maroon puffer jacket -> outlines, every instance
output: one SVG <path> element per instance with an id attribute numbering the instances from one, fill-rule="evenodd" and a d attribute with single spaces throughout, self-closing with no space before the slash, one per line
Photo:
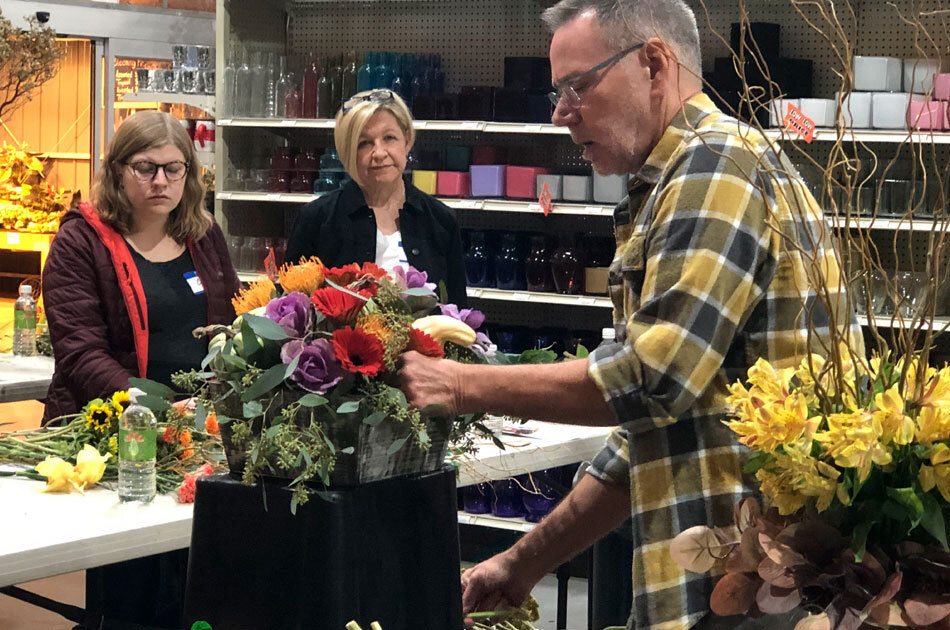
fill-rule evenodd
<path id="1" fill-rule="evenodd" d="M 122 236 L 100 221 L 92 206 L 83 203 L 79 211 L 70 211 L 63 217 L 59 231 L 52 242 L 43 273 L 43 298 L 55 359 L 55 370 L 47 397 L 43 423 L 62 415 L 76 412 L 91 399 L 109 396 L 115 391 L 128 388 L 128 378 L 146 375 L 148 330 L 146 301 L 131 254 Z M 229 324 L 235 316 L 230 299 L 240 287 L 221 229 L 215 223 L 201 239 L 187 244 L 207 297 L 209 324 Z"/>

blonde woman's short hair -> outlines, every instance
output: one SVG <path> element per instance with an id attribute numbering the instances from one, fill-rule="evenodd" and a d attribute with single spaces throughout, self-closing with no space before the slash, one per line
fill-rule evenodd
<path id="1" fill-rule="evenodd" d="M 346 103 L 357 102 L 351 108 L 344 105 L 337 114 L 335 121 L 334 141 L 340 159 L 347 173 L 361 186 L 363 185 L 358 176 L 357 157 L 359 140 L 365 126 L 371 117 L 379 111 L 387 111 L 393 115 L 408 141 L 407 151 L 412 149 L 415 138 L 415 133 L 410 112 L 404 101 L 394 92 L 385 89 L 392 96 L 383 100 L 373 99 L 372 95 L 383 90 L 368 90 L 355 95 Z"/>
<path id="2" fill-rule="evenodd" d="M 121 185 L 123 170 L 131 157 L 139 153 L 171 144 L 180 150 L 189 165 L 185 177 L 183 195 L 177 207 L 171 212 L 166 230 L 176 241 L 183 243 L 189 238 L 196 240 L 202 238 L 212 224 L 212 220 L 205 208 L 205 191 L 199 179 L 199 166 L 193 142 L 179 121 L 168 113 L 153 111 L 140 111 L 124 121 L 114 135 L 95 179 L 91 193 L 91 200 L 101 219 L 121 234 L 126 235 L 131 231 L 133 209 Z"/>

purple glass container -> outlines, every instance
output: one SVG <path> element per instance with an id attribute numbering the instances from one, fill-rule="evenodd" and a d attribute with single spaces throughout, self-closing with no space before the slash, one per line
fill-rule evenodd
<path id="1" fill-rule="evenodd" d="M 542 478 L 547 474 L 556 474 L 556 469 L 544 470 L 542 475 L 533 475 L 524 485 L 522 496 L 523 505 L 526 511 L 525 519 L 530 522 L 536 523 L 553 510 L 562 496 Z"/>
<path id="2" fill-rule="evenodd" d="M 522 492 L 521 487 L 518 482 L 513 478 L 501 480 L 492 482 L 492 486 L 495 496 L 492 506 L 492 514 L 501 517 L 521 517 L 525 515 L 525 511 L 521 496 Z"/>
<path id="3" fill-rule="evenodd" d="M 463 495 L 463 503 L 464 511 L 471 514 L 486 514 L 491 512 L 492 500 L 493 496 L 491 483 L 480 483 L 471 486 L 467 486 L 462 489 Z"/>
<path id="4" fill-rule="evenodd" d="M 470 168 L 471 180 L 471 197 L 503 197 L 505 193 L 506 183 L 506 167 L 503 165 L 472 165 Z"/>

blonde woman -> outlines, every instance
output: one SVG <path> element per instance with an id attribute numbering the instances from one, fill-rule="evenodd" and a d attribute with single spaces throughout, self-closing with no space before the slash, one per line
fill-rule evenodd
<path id="1" fill-rule="evenodd" d="M 417 189 L 404 175 L 407 159 L 415 138 L 411 115 L 402 99 L 389 89 L 360 92 L 346 102 L 336 116 L 335 145 L 344 167 L 352 179 L 336 191 L 322 196 L 302 208 L 287 247 L 286 260 L 297 261 L 302 257 L 317 256 L 330 268 L 352 263 L 374 262 L 389 271 L 406 264 L 427 273 L 429 283 L 445 282 L 449 302 L 461 305 L 466 303 L 463 255 L 459 230 L 453 210 L 435 198 Z"/>
<path id="2" fill-rule="evenodd" d="M 179 122 L 169 114 L 151 111 L 134 114 L 117 131 L 98 172 L 89 203 L 83 203 L 63 217 L 43 271 L 43 294 L 55 360 L 55 371 L 47 397 L 44 421 L 78 410 L 88 401 L 129 387 L 129 377 L 145 377 L 168 384 L 172 372 L 199 366 L 207 350 L 206 340 L 193 338 L 190 331 L 201 325 L 231 323 L 234 314 L 230 299 L 240 286 L 221 231 L 206 210 L 193 144 Z"/>

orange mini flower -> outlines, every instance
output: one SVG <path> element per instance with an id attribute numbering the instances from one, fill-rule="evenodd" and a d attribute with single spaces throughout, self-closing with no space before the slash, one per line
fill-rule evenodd
<path id="1" fill-rule="evenodd" d="M 163 442 L 168 444 L 172 444 L 176 442 L 178 438 L 177 433 L 174 427 L 167 426 L 164 431 L 162 437 Z"/>
<path id="2" fill-rule="evenodd" d="M 187 430 L 181 430 L 178 435 L 178 441 L 181 446 L 189 447 L 192 443 L 192 435 L 191 431 Z"/>
<path id="3" fill-rule="evenodd" d="M 278 273 L 279 282 L 284 292 L 288 293 L 296 291 L 309 295 L 322 286 L 326 272 L 325 267 L 318 257 L 311 257 L 302 260 L 297 264 L 283 264 Z"/>
<path id="4" fill-rule="evenodd" d="M 269 302 L 277 290 L 274 284 L 269 278 L 265 278 L 250 284 L 249 288 L 241 290 L 232 300 L 232 304 L 235 310 L 236 315 L 241 315 L 251 311 L 259 307 L 265 306 Z"/>
<path id="5" fill-rule="evenodd" d="M 387 326 L 383 317 L 375 312 L 361 317 L 357 321 L 357 327 L 361 328 L 366 332 L 375 336 L 385 345 L 392 336 L 392 332 Z"/>
<path id="6" fill-rule="evenodd" d="M 184 460 L 190 458 L 194 455 L 194 450 L 190 448 L 185 448 L 187 449 L 184 449 L 181 455 L 181 459 Z"/>
<path id="7" fill-rule="evenodd" d="M 205 422 L 205 429 L 208 434 L 213 435 L 220 435 L 220 426 L 216 418 L 216 413 L 211 413 L 206 416 Z"/>

